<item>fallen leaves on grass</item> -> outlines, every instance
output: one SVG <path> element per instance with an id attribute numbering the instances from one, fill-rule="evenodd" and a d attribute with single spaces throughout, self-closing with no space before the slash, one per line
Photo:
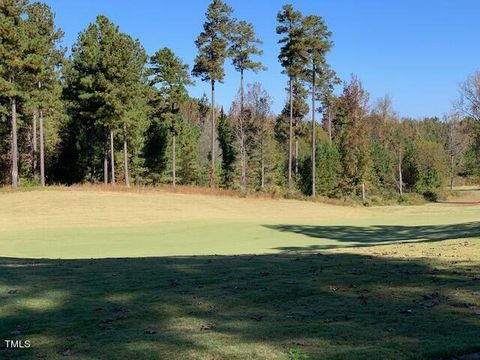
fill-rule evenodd
<path id="1" fill-rule="evenodd" d="M 356 298 L 361 301 L 359 302 L 363 305 L 367 304 L 368 297 L 363 294 L 360 295 Z"/>
<path id="2" fill-rule="evenodd" d="M 113 309 L 114 312 L 119 313 L 127 313 L 131 311 L 128 307 L 117 307 Z"/>
<path id="3" fill-rule="evenodd" d="M 305 346 L 306 345 L 306 341 L 304 339 L 300 339 L 295 341 L 294 340 L 293 345 L 301 346 Z"/>
<path id="4" fill-rule="evenodd" d="M 158 332 L 154 329 L 150 327 L 146 329 L 145 329 L 144 333 L 148 335 L 152 335 L 157 333 Z"/>
<path id="5" fill-rule="evenodd" d="M 213 330 L 216 326 L 216 324 L 212 323 L 205 323 L 207 324 L 202 324 L 200 328 L 200 330 L 205 331 Z"/>
<path id="6" fill-rule="evenodd" d="M 121 313 L 119 314 L 115 317 L 115 320 L 120 321 L 118 320 L 123 320 L 127 319 L 127 316 L 125 314 Z"/>
<path id="7" fill-rule="evenodd" d="M 16 325 L 15 330 L 13 330 L 10 334 L 14 336 L 18 336 L 24 333 L 24 332 L 27 328 L 25 326 L 21 325 Z"/>
<path id="8" fill-rule="evenodd" d="M 174 280 L 170 280 L 170 285 L 171 287 L 175 287 L 180 285 L 180 281 L 177 279 L 172 279 Z"/>
<path id="9" fill-rule="evenodd" d="M 440 303 L 445 299 L 440 296 L 438 292 L 437 293 L 427 294 L 422 296 L 423 301 L 419 301 L 415 300 L 413 301 L 425 309 L 430 308 L 432 308 L 440 304 Z"/>
<path id="10" fill-rule="evenodd" d="M 66 348 L 61 351 L 58 353 L 62 356 L 67 356 L 65 357 L 72 356 L 72 352 L 70 348 Z"/>
<path id="11" fill-rule="evenodd" d="M 214 315 L 217 311 L 217 309 L 215 305 L 209 305 L 207 312 L 206 310 L 206 315 L 209 316 L 210 316 Z"/>
<path id="12" fill-rule="evenodd" d="M 250 313 L 249 318 L 258 322 L 262 321 L 265 317 L 265 315 L 259 314 L 251 314 Z"/>

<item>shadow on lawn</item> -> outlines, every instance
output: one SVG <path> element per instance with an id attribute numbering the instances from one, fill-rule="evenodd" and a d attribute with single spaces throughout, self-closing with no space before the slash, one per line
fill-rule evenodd
<path id="1" fill-rule="evenodd" d="M 441 262 L 432 264 L 426 260 L 405 260 L 348 254 L 309 254 L 299 255 L 280 254 L 260 256 L 222 256 L 87 260 L 48 260 L 0 259 L 0 339 L 31 339 L 33 348 L 26 350 L 0 350 L 0 359 L 53 359 L 62 354 L 84 359 L 246 359 L 278 358 L 285 359 L 290 348 L 298 348 L 313 359 L 395 359 L 437 357 L 473 351 L 480 348 L 480 316 L 474 314 L 480 310 L 479 292 L 480 266 L 478 262 L 462 263 Z"/>
<path id="2" fill-rule="evenodd" d="M 287 251 L 314 251 L 318 250 L 342 247 L 356 247 L 378 245 L 382 245 L 390 243 L 398 243 L 411 241 L 416 242 L 432 242 L 452 239 L 475 238 L 480 237 L 480 222 L 471 222 L 467 223 L 448 225 L 437 225 L 415 226 L 380 225 L 367 227 L 347 226 L 328 226 L 306 225 L 289 225 L 285 224 L 275 225 L 263 225 L 267 228 L 284 232 L 290 232 L 315 238 L 339 241 L 339 245 L 313 245 L 309 247 L 281 247 L 276 249 Z M 354 243 L 352 244 L 341 244 L 343 243 Z"/>

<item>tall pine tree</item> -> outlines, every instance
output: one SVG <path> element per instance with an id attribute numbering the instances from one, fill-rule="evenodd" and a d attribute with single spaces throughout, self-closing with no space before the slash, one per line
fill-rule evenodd
<path id="1" fill-rule="evenodd" d="M 16 188 L 19 182 L 18 159 L 18 128 L 17 117 L 18 101 L 25 97 L 24 86 L 26 64 L 25 59 L 28 48 L 28 42 L 24 17 L 28 0 L 3 0 L 0 5 L 0 91 L 2 98 L 7 99 L 10 106 L 10 120 L 11 142 L 10 147 L 11 169 L 11 181 L 12 187 Z"/>
<path id="2" fill-rule="evenodd" d="M 232 43 L 230 50 L 233 64 L 235 68 L 240 74 L 240 130 L 240 151 L 242 175 L 241 178 L 243 187 L 245 188 L 247 184 L 246 171 L 247 164 L 246 163 L 247 159 L 245 146 L 244 111 L 244 73 L 249 70 L 252 71 L 257 72 L 266 68 L 259 62 L 257 62 L 251 59 L 252 56 L 259 56 L 264 53 L 257 46 L 263 43 L 258 39 L 256 37 L 253 25 L 245 21 L 240 21 L 235 26 L 232 38 Z"/>
<path id="3" fill-rule="evenodd" d="M 283 5 L 282 9 L 277 15 L 277 19 L 278 25 L 276 29 L 277 34 L 282 36 L 279 42 L 282 46 L 278 57 L 281 64 L 284 69 L 284 73 L 289 77 L 289 101 L 290 105 L 289 128 L 289 143 L 288 178 L 289 186 L 292 186 L 293 144 L 293 140 L 294 136 L 293 131 L 294 123 L 293 106 L 294 98 L 294 82 L 296 82 L 301 74 L 305 64 L 308 58 L 304 42 L 304 36 L 302 22 L 303 16 L 300 12 L 295 10 L 291 4 Z"/>
<path id="4" fill-rule="evenodd" d="M 206 13 L 206 20 L 203 26 L 203 30 L 195 42 L 199 52 L 195 60 L 195 64 L 192 73 L 195 77 L 200 77 L 202 81 L 209 81 L 211 88 L 211 149 L 210 153 L 211 161 L 211 185 L 215 186 L 215 149 L 216 143 L 215 128 L 215 86 L 217 82 L 222 83 L 225 75 L 224 70 L 224 64 L 225 60 L 228 55 L 228 47 L 232 32 L 234 23 L 231 17 L 233 10 L 221 0 L 213 0 L 209 6 Z"/>
<path id="5" fill-rule="evenodd" d="M 332 46 L 331 35 L 326 25 L 321 17 L 314 15 L 308 15 L 303 20 L 305 46 L 308 54 L 308 64 L 305 69 L 305 80 L 310 84 L 311 90 L 311 110 L 312 116 L 311 120 L 312 128 L 312 167 L 311 171 L 312 187 L 312 196 L 316 196 L 316 125 L 315 114 L 317 110 L 316 105 L 317 98 L 323 100 L 328 99 L 328 94 L 332 92 L 333 85 L 336 79 L 334 73 L 327 64 L 326 55 Z"/>
<path id="6" fill-rule="evenodd" d="M 48 5 L 40 3 L 33 3 L 26 8 L 27 17 L 25 23 L 28 39 L 30 51 L 26 58 L 28 68 L 30 103 L 33 110 L 32 133 L 32 146 L 33 150 L 32 155 L 33 159 L 32 168 L 32 174 L 36 174 L 37 153 L 36 148 L 37 138 L 36 140 L 37 128 L 36 120 L 38 117 L 40 156 L 40 182 L 42 186 L 45 186 L 46 177 L 45 172 L 45 135 L 44 116 L 50 114 L 55 114 L 55 108 L 57 112 L 61 112 L 63 105 L 58 99 L 60 82 L 60 75 L 58 70 L 64 59 L 65 50 L 57 45 L 63 37 L 63 32 L 55 26 L 55 18 L 53 13 Z"/>
<path id="7" fill-rule="evenodd" d="M 157 101 L 156 103 L 157 107 L 156 112 L 160 114 L 163 119 L 166 123 L 172 138 L 172 185 L 176 186 L 176 140 L 179 130 L 180 105 L 188 99 L 187 86 L 193 84 L 190 78 L 187 65 L 168 48 L 163 48 L 155 53 L 150 60 L 151 67 L 149 71 L 151 78 L 151 84 L 157 86 L 158 95 L 156 97 Z"/>

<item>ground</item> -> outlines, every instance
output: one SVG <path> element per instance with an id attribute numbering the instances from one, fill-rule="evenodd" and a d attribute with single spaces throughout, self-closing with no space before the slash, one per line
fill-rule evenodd
<path id="1" fill-rule="evenodd" d="M 0 192 L 0 339 L 31 340 L 31 348 L 23 350 L 5 350 L 0 343 L 0 359 L 51 359 L 69 357 L 80 359 L 301 359 L 306 355 L 310 359 L 441 359 L 480 351 L 480 210 L 478 193 L 469 191 L 453 202 L 410 207 L 347 207 L 289 200 L 251 199 L 154 191 L 103 191 L 80 188 L 55 188 L 44 191 Z"/>

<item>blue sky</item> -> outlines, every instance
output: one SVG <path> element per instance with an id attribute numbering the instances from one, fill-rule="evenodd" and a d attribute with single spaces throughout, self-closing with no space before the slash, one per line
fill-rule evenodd
<path id="1" fill-rule="evenodd" d="M 348 79 L 352 73 L 356 74 L 370 93 L 372 101 L 388 93 L 393 98 L 394 106 L 401 115 L 416 117 L 441 115 L 449 110 L 458 93 L 458 84 L 476 69 L 480 69 L 480 0 L 388 0 L 296 0 L 290 2 L 305 14 L 317 14 L 323 17 L 332 32 L 335 45 L 329 57 L 330 64 L 342 79 Z M 164 46 L 171 47 L 190 67 L 196 54 L 194 40 L 202 29 L 204 13 L 210 0 L 203 0 L 46 0 L 56 13 L 58 25 L 65 31 L 64 45 L 69 47 L 75 42 L 79 32 L 92 22 L 98 14 L 104 14 L 120 26 L 121 31 L 126 32 L 139 39 L 150 54 Z M 247 74 L 246 82 L 260 81 L 274 99 L 273 111 L 278 112 L 284 104 L 286 79 L 277 60 L 279 48 L 275 32 L 277 12 L 285 2 L 277 0 L 228 0 L 229 4 L 235 9 L 235 17 L 253 22 L 259 37 L 264 41 L 263 61 L 269 70 L 258 75 Z M 227 62 L 225 83 L 217 87 L 219 104 L 228 108 L 238 88 L 239 76 Z M 209 90 L 208 85 L 197 80 L 191 94 L 198 97 Z"/>

